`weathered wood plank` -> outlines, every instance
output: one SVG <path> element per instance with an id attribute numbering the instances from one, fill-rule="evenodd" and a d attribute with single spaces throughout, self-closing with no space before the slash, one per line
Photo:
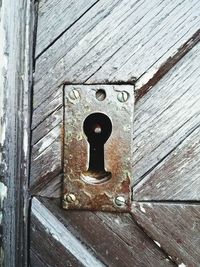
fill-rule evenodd
<path id="1" fill-rule="evenodd" d="M 39 141 L 46 135 L 54 128 L 62 122 L 63 118 L 63 109 L 61 108 L 57 110 L 50 115 L 37 126 L 32 132 L 32 138 L 31 142 L 33 146 L 35 144 Z M 45 115 L 45 110 L 44 113 Z"/>
<path id="2" fill-rule="evenodd" d="M 60 146 L 61 144 L 61 123 L 60 123 L 57 125 L 42 138 L 35 144 L 33 145 L 32 150 L 32 160 L 34 161 L 35 157 L 36 158 L 45 150 L 57 139 L 60 141 Z M 59 154 L 58 156 L 60 157 L 61 155 Z"/>
<path id="3" fill-rule="evenodd" d="M 200 1 L 194 0 L 185 2 L 180 0 L 175 2 L 171 1 L 142 1 L 142 2 L 126 0 L 120 1 L 100 1 L 52 45 L 36 62 L 35 85 L 35 99 L 38 103 L 44 101 L 47 92 L 52 93 L 62 82 L 71 82 L 82 83 L 86 81 L 92 83 L 118 82 L 120 81 L 131 82 L 138 78 L 148 70 L 151 69 L 151 75 L 156 72 L 159 67 L 172 54 L 198 30 L 199 20 Z"/>
<path id="4" fill-rule="evenodd" d="M 46 263 L 42 262 L 42 260 L 37 256 L 39 255 L 36 255 L 31 249 L 30 251 L 30 267 L 46 267 Z"/>
<path id="5" fill-rule="evenodd" d="M 181 45 L 177 51 L 171 55 L 170 56 L 165 62 L 163 62 L 157 70 L 155 69 L 152 70 L 151 68 L 146 71 L 137 81 L 135 85 L 136 97 L 135 101 L 137 102 L 140 98 L 144 96 L 158 81 L 172 68 L 177 64 L 177 62 L 187 54 L 200 40 L 200 30 L 199 30 L 193 34 L 191 38 Z"/>
<path id="6" fill-rule="evenodd" d="M 136 103 L 135 110 L 134 135 L 133 156 L 133 161 L 135 177 L 135 184 L 136 184 L 161 162 L 200 124 L 200 102 L 199 91 L 200 77 L 199 70 L 200 48 L 200 44 L 197 44 L 180 62 L 165 75 L 163 79 L 158 82 L 143 98 Z M 167 177 L 162 176 L 164 180 L 167 181 Z M 192 197 L 192 192 L 187 197 Z M 197 160 L 198 156 L 197 154 L 195 160 Z M 196 174 L 195 179 L 199 176 Z M 173 170 L 173 166 L 171 166 L 171 170 Z M 181 186 L 184 187 L 184 182 Z"/>
<path id="7" fill-rule="evenodd" d="M 179 266 L 184 267 L 188 266 L 193 267 L 199 266 L 200 260 L 200 234 L 199 236 L 200 228 L 200 205 L 164 203 L 163 204 L 157 203 L 140 203 L 142 202 L 133 204 L 132 214 L 134 218 L 143 228 L 148 234 L 157 244 L 159 246 L 165 250 L 168 254 Z"/>
<path id="8" fill-rule="evenodd" d="M 59 136 L 48 147 L 35 157 L 32 154 L 31 167 L 30 182 L 31 190 L 32 194 L 37 194 L 37 191 L 39 191 L 46 187 L 49 182 L 62 172 L 62 158 L 61 141 L 60 136 Z"/>
<path id="9" fill-rule="evenodd" d="M 93 266 L 101 267 L 106 266 L 97 259 L 91 249 L 89 249 L 72 234 L 67 227 L 60 222 L 51 211 L 44 206 L 40 201 L 33 197 L 32 204 L 32 224 L 31 226 L 32 230 L 31 243 L 33 249 L 39 252 L 41 258 L 42 257 L 46 264 L 50 264 L 50 266 L 58 266 L 60 267 L 65 266 L 69 266 L 74 263 L 72 266 L 82 266 L 95 267 Z M 48 241 L 45 244 L 42 240 Z M 42 249 L 43 253 L 40 253 Z"/>
<path id="10" fill-rule="evenodd" d="M 39 0 L 38 17 L 38 23 L 36 51 L 36 57 L 40 54 L 59 37 L 62 33 L 68 29 L 86 13 L 98 0 L 90 0 L 84 1 L 68 0 L 66 3 L 66 0 Z"/>
<path id="11" fill-rule="evenodd" d="M 18 0 L 14 1 L 10 0 L 1 0 L 0 3 L 0 180 L 0 198 L 3 205 L 3 215 L 0 219 L 2 225 L 3 237 L 3 248 L 0 248 L 2 257 L 0 260 L 0 265 L 7 267 L 27 267 L 27 230 L 28 198 L 27 190 L 28 186 L 29 158 L 29 114 L 30 106 L 29 95 L 31 82 L 32 64 L 31 56 L 32 52 L 33 18 L 33 10 L 32 1 Z"/>
<path id="12" fill-rule="evenodd" d="M 200 137 L 200 120 L 199 122 L 198 128 L 195 130 L 179 145 L 168 156 L 143 179 L 139 184 L 135 186 L 134 190 L 134 200 L 149 200 L 147 199 L 155 200 L 200 200 Z"/>
<path id="13" fill-rule="evenodd" d="M 144 6 L 142 5 L 137 9 L 135 13 L 131 14 L 125 23 L 131 24 L 133 20 L 132 14 L 135 20 L 133 27 L 133 35 L 130 36 L 131 27 L 129 30 L 126 42 L 121 46 L 119 50 L 110 57 L 109 60 L 105 61 L 98 70 L 86 81 L 92 83 L 97 81 L 106 79 L 110 82 L 125 81 L 133 80 L 135 76 L 137 79 L 148 70 L 150 69 L 152 74 L 170 56 L 175 53 L 178 49 L 195 31 L 199 29 L 199 19 L 196 18 L 200 13 L 195 7 L 199 10 L 200 4 L 196 1 L 191 2 L 179 1 L 174 2 L 170 1 L 157 1 L 154 2 L 144 1 Z"/>
<path id="14" fill-rule="evenodd" d="M 60 209 L 60 201 L 54 200 L 49 200 L 42 198 L 39 199 L 45 207 L 77 238 L 84 244 L 87 244 L 92 250 L 106 266 L 111 266 L 115 267 L 122 266 L 134 266 L 138 267 L 145 266 L 153 266 L 151 267 L 160 266 L 175 266 L 172 261 L 168 258 L 150 238 L 149 239 L 134 222 L 128 214 L 107 214 L 75 211 L 67 211 Z"/>
<path id="15" fill-rule="evenodd" d="M 38 124 L 42 122 L 56 110 L 60 109 L 62 107 L 63 101 L 63 95 L 62 88 L 57 88 L 53 94 L 49 94 L 48 92 L 44 92 L 47 97 L 47 98 L 43 103 L 35 101 L 33 102 L 33 106 L 32 125 L 32 129 L 36 128 Z"/>
<path id="16" fill-rule="evenodd" d="M 31 218 L 30 241 L 31 239 L 30 246 L 31 251 L 30 258 L 30 263 L 31 267 L 40 267 L 44 266 L 44 267 L 48 266 L 55 267 L 64 267 L 69 266 L 73 267 L 75 266 L 79 267 L 80 266 L 85 266 L 79 262 L 62 244 L 54 235 L 53 237 L 52 229 L 46 224 L 42 221 L 39 220 L 41 215 L 37 213 L 37 218 L 32 214 Z M 51 219 L 51 217 L 47 217 L 44 219 Z M 33 206 L 33 212 L 34 214 L 34 210 L 35 206 Z M 61 235 L 60 238 L 64 238 Z"/>
<path id="17" fill-rule="evenodd" d="M 56 197 L 61 194 L 59 187 L 61 188 L 61 179 L 56 179 L 62 170 L 62 131 L 63 111 L 62 107 L 63 103 L 63 95 L 62 88 L 51 95 L 38 107 L 33 111 L 32 129 L 32 140 L 31 163 L 31 175 L 30 180 L 31 190 L 32 194 L 38 194 L 44 196 Z"/>
<path id="18" fill-rule="evenodd" d="M 60 193 L 60 190 L 57 189 L 59 185 L 61 189 L 60 180 L 53 179 L 60 174 L 62 170 L 62 120 L 63 112 L 62 108 L 54 112 L 48 117 L 37 127 L 32 131 L 33 139 L 34 141 L 40 139 L 32 146 L 31 155 L 31 175 L 30 180 L 31 190 L 32 194 L 40 194 L 45 196 L 49 193 L 57 196 L 58 192 Z M 50 110 L 51 103 L 47 106 L 47 110 Z M 53 185 L 53 189 L 49 188 Z M 53 100 L 52 102 L 58 102 Z M 54 123 L 56 125 L 53 127 Z"/>
<path id="19" fill-rule="evenodd" d="M 47 182 L 43 185 L 41 182 L 41 186 L 37 188 L 37 192 L 35 189 L 35 195 L 43 197 L 54 198 L 60 198 L 62 194 L 63 182 L 63 175 L 61 172 L 61 174 L 56 176 L 51 179 L 47 179 Z"/>

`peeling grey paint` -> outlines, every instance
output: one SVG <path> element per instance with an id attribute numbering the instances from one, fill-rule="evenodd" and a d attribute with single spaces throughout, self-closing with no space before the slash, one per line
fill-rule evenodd
<path id="1" fill-rule="evenodd" d="M 3 202 L 4 200 L 7 196 L 7 186 L 4 185 L 4 183 L 0 182 L 0 210 L 2 210 L 3 206 Z"/>
<path id="2" fill-rule="evenodd" d="M 2 243 L 2 228 L 3 212 L 3 206 L 4 200 L 7 196 L 7 186 L 4 185 L 4 183 L 0 182 L 0 243 L 1 245 Z M 4 257 L 3 247 L 0 245 L 0 266 L 2 266 Z"/>
<path id="3" fill-rule="evenodd" d="M 28 212 L 28 195 L 27 191 L 28 183 L 29 138 L 29 112 L 30 108 L 29 93 L 31 79 L 29 79 L 32 72 L 30 62 L 32 61 L 30 48 L 31 40 L 30 27 L 32 27 L 31 21 L 33 1 L 27 0 L 0 0 L 0 218 L 1 236 L 3 234 L 3 242 L 4 254 L 1 248 L 0 255 L 0 266 L 12 267 L 17 266 L 27 266 L 26 235 L 22 233 L 26 231 L 27 224 L 26 220 Z M 18 248 L 19 253 L 15 253 Z"/>
<path id="4" fill-rule="evenodd" d="M 7 65 L 8 62 L 5 50 L 6 48 L 6 32 L 4 26 L 5 9 L 5 5 L 2 6 L 2 1 L 0 0 L 0 38 L 1 42 L 0 49 L 0 179 L 2 180 L 4 172 L 6 168 L 3 158 L 4 149 L 3 149 L 5 141 L 6 124 L 4 120 L 4 86 L 6 81 Z M 3 265 L 4 255 L 2 244 L 3 232 L 3 209 L 4 201 L 7 196 L 7 187 L 4 183 L 0 181 L 0 266 L 2 266 Z"/>

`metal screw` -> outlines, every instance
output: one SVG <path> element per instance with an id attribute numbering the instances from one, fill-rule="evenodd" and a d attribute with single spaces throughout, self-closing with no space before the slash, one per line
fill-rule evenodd
<path id="1" fill-rule="evenodd" d="M 77 89 L 73 89 L 69 92 L 69 96 L 71 100 L 78 100 L 80 98 L 80 94 L 78 90 Z"/>
<path id="2" fill-rule="evenodd" d="M 129 97 L 129 93 L 125 91 L 122 91 L 118 93 L 117 98 L 120 102 L 126 102 L 127 101 Z"/>
<path id="3" fill-rule="evenodd" d="M 76 201 L 76 196 L 73 194 L 72 193 L 64 195 L 64 201 L 69 202 L 67 203 L 72 203 Z"/>
<path id="4" fill-rule="evenodd" d="M 124 197 L 122 196 L 117 196 L 115 199 L 115 204 L 118 206 L 124 206 L 126 203 L 126 201 Z"/>
<path id="5" fill-rule="evenodd" d="M 106 98 L 106 94 L 105 90 L 101 89 L 100 89 L 96 91 L 96 99 L 100 101 L 102 101 Z"/>

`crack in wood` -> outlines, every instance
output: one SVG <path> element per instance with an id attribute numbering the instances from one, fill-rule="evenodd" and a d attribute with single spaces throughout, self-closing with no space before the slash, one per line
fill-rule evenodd
<path id="1" fill-rule="evenodd" d="M 41 51 L 36 55 L 35 60 L 36 60 L 50 48 L 58 39 L 76 23 L 91 9 L 101 0 L 98 0 L 95 2 L 84 12 L 72 23 L 65 29 L 52 41 Z"/>

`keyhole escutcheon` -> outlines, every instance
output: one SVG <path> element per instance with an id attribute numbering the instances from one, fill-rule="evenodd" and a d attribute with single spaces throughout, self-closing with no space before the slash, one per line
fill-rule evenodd
<path id="1" fill-rule="evenodd" d="M 112 130 L 112 124 L 110 118 L 106 115 L 102 113 L 93 113 L 87 116 L 83 124 L 83 129 L 88 141 L 89 145 L 89 165 L 88 170 L 82 173 L 81 177 L 86 183 L 95 184 L 102 183 L 108 181 L 111 177 L 111 172 L 105 170 L 104 151 L 104 146 L 111 134 Z"/>

